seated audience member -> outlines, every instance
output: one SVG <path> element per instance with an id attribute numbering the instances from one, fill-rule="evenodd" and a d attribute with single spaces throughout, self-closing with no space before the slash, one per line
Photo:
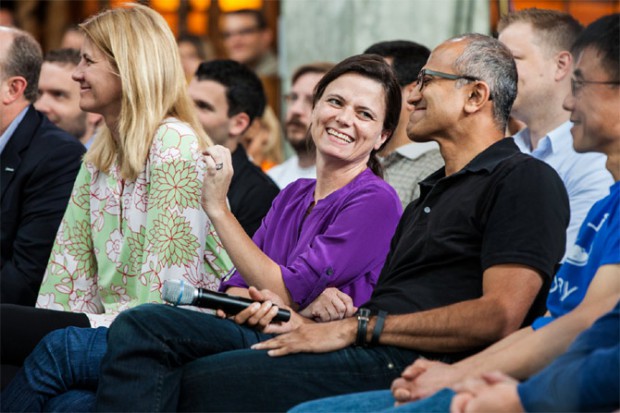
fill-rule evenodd
<path id="1" fill-rule="evenodd" d="M 92 18 L 80 26 L 86 35 L 82 52 L 82 59 L 72 75 L 81 88 L 80 106 L 85 111 L 102 114 L 104 123 L 96 141 L 85 157 L 54 244 L 37 300 L 37 308 L 3 305 L 0 313 L 2 364 L 19 365 L 41 339 L 50 331 L 68 326 L 93 327 L 109 325 L 119 312 L 141 303 L 161 301 L 160 287 L 165 279 L 184 279 L 196 286 L 216 289 L 231 264 L 199 203 L 204 169 L 201 152 L 210 143 L 195 117 L 192 103 L 188 96 L 174 38 L 164 19 L 146 6 L 115 9 Z M 150 75 L 142 76 L 133 71 L 136 66 Z"/>
<path id="2" fill-rule="evenodd" d="M 471 381 L 459 386 L 459 391 L 452 403 L 451 411 L 456 413 L 467 412 L 536 412 L 617 411 L 620 407 L 620 325 L 620 301 L 612 311 L 601 318 L 594 325 L 579 336 L 568 350 L 542 371 L 521 383 L 501 373 L 490 373 L 483 376 L 483 380 Z"/>
<path id="3" fill-rule="evenodd" d="M 285 137 L 292 147 L 295 154 L 281 164 L 269 169 L 267 173 L 281 189 L 300 178 L 316 178 L 316 152 L 312 140 L 308 134 L 312 109 L 313 95 L 315 87 L 323 75 L 332 68 L 333 64 L 319 62 L 301 66 L 293 73 L 290 93 L 286 97 L 287 105 L 285 125 Z"/>
<path id="4" fill-rule="evenodd" d="M 201 63 L 187 89 L 197 109 L 198 119 L 209 136 L 215 144 L 225 146 L 232 154 L 233 175 L 227 195 L 232 213 L 249 236 L 255 233 L 279 191 L 277 185 L 248 159 L 248 155 L 239 140 L 254 119 L 262 113 L 265 106 L 265 97 L 260 79 L 249 68 L 229 59 Z"/>
<path id="5" fill-rule="evenodd" d="M 80 105 L 80 84 L 72 79 L 72 74 L 80 61 L 80 51 L 75 49 L 59 49 L 51 51 L 45 55 L 39 79 L 38 98 L 34 104 L 35 108 L 46 115 L 55 125 L 71 134 L 88 149 L 92 144 L 97 125 L 102 119 L 100 114 L 88 113 L 81 110 Z"/>
<path id="6" fill-rule="evenodd" d="M 201 37 L 189 34 L 178 36 L 177 43 L 183 68 L 188 83 L 192 79 L 201 62 L 209 61 L 214 58 L 215 52 L 211 44 Z"/>
<path id="7" fill-rule="evenodd" d="M 618 66 L 620 37 L 620 15 L 603 17 L 586 28 L 572 48 L 576 61 L 573 77 L 573 90 L 565 97 L 564 106 L 571 114 L 574 125 L 572 129 L 574 149 L 580 153 L 594 151 L 607 155 L 607 167 L 616 181 L 611 188 L 610 195 L 599 201 L 592 207 L 583 223 L 576 241 L 555 278 L 548 299 L 548 314 L 536 320 L 532 326 L 518 331 L 480 353 L 449 366 L 436 361 L 420 360 L 405 370 L 401 378 L 392 384 L 392 395 L 389 390 L 320 400 L 300 406 L 295 411 L 336 411 L 349 412 L 358 411 L 360 405 L 375 411 L 390 410 L 395 401 L 404 405 L 396 410 L 405 412 L 446 411 L 455 392 L 445 389 L 422 402 L 406 403 L 430 395 L 445 386 L 457 386 L 460 381 L 496 370 L 523 380 L 538 372 L 566 349 L 573 339 L 614 306 L 620 297 L 620 147 L 620 121 L 614 112 L 620 103 L 619 84 L 620 70 Z M 558 396 L 555 410 L 570 411 Z M 546 406 L 532 411 L 551 411 L 551 407 Z"/>
<path id="8" fill-rule="evenodd" d="M 402 90 L 403 98 L 399 124 L 389 145 L 386 145 L 379 155 L 385 171 L 385 179 L 397 192 L 404 208 L 420 195 L 419 182 L 444 165 L 437 143 L 432 141 L 421 143 L 412 142 L 408 137 L 406 131 L 409 117 L 412 109 L 407 103 L 407 99 L 411 90 L 414 88 L 418 73 L 425 64 L 430 52 L 425 46 L 409 41 L 388 41 L 377 43 L 369 47 L 365 52 L 379 55 L 385 58 L 394 71 Z"/>
<path id="9" fill-rule="evenodd" d="M 608 194 L 613 179 L 605 167 L 605 155 L 598 153 L 579 153 L 574 150 L 570 132 L 572 125 L 568 112 L 562 108 L 562 103 L 571 86 L 571 74 L 574 59 L 569 49 L 583 28 L 571 15 L 560 11 L 539 9 L 528 9 L 506 14 L 499 23 L 499 40 L 511 50 L 516 62 L 519 79 L 517 96 L 511 115 L 528 126 L 513 137 L 521 150 L 547 163 L 555 169 L 563 181 L 569 196 L 571 217 L 567 232 L 566 255 L 573 245 L 580 227 L 587 213 L 594 203 Z"/>
<path id="10" fill-rule="evenodd" d="M 378 81 L 366 79 L 357 75 L 341 76 L 322 91 L 329 94 L 330 103 L 321 103 L 314 116 L 318 156 L 320 162 L 318 180 L 301 180 L 281 192 L 254 237 L 254 242 L 249 238 L 227 206 L 226 197 L 233 172 L 233 161 L 229 150 L 221 146 L 210 148 L 206 159 L 208 173 L 204 180 L 203 205 L 237 269 L 236 273 L 220 287 L 228 293 L 249 296 L 247 285 L 268 288 L 280 296 L 270 296 L 260 309 L 269 311 L 274 301 L 286 303 L 300 310 L 303 316 L 325 321 L 351 316 L 359 305 L 369 298 L 389 248 L 389 243 L 401 213 L 401 207 L 396 192 L 380 178 L 380 167 L 374 156 L 396 127 L 401 99 L 399 88 L 387 65 L 381 59 L 360 57 L 349 64 L 376 77 Z M 91 390 L 93 403 L 98 369 L 105 347 L 105 335 L 96 330 L 67 329 L 48 335 L 26 361 L 24 368 L 3 395 L 3 405 L 32 411 L 53 405 L 67 412 L 76 407 L 75 400 L 83 400 L 84 392 L 68 392 L 48 401 L 49 397 L 76 388 Z M 190 87 L 205 82 L 200 76 L 213 72 L 209 67 L 228 66 L 228 62 L 212 62 L 200 67 Z M 359 82 L 364 98 L 354 97 L 351 82 Z M 342 139 L 350 140 L 350 145 L 343 148 Z M 75 354 L 67 361 L 63 354 Z M 221 72 L 230 74 L 234 71 L 230 68 Z"/>
<path id="11" fill-rule="evenodd" d="M 68 134 L 55 126 L 31 105 L 37 98 L 37 86 L 42 60 L 40 45 L 27 33 L 16 29 L 0 27 L 0 79 L 2 86 L 2 100 L 0 104 L 0 161 L 2 166 L 0 174 L 1 231 L 0 268 L 0 300 L 1 304 L 35 305 L 37 295 L 57 230 L 68 202 L 75 178 L 79 170 L 84 148 Z"/>
<path id="12" fill-rule="evenodd" d="M 277 76 L 277 58 L 271 48 L 273 40 L 273 35 L 262 12 L 258 10 L 242 9 L 225 13 L 220 16 L 220 28 L 223 44 L 227 57 L 249 67 L 259 76 Z"/>
<path id="13" fill-rule="evenodd" d="M 302 319 L 295 311 L 287 324 L 269 324 L 274 315 L 273 301 L 251 306 L 230 320 L 161 305 L 146 305 L 126 311 L 115 320 L 108 333 L 109 347 L 102 364 L 97 399 L 97 410 L 165 411 L 189 409 L 203 411 L 281 411 L 307 400 L 325 396 L 387 387 L 405 366 L 420 356 L 451 361 L 498 340 L 531 321 L 544 305 L 542 295 L 564 250 L 569 211 L 566 192 L 557 174 L 546 164 L 520 152 L 512 140 L 503 138 L 510 108 L 516 94 L 516 69 L 510 52 L 495 39 L 481 35 L 467 35 L 446 41 L 434 50 L 408 100 L 413 107 L 407 134 L 415 141 L 437 140 L 447 165 L 422 181 L 421 197 L 407 207 L 394 236 L 382 273 L 371 298 L 355 316 L 320 324 Z M 325 167 L 341 164 L 341 158 L 367 160 L 360 151 L 385 134 L 384 113 L 399 118 L 402 101 L 396 94 L 392 110 L 366 91 L 379 92 L 383 85 L 369 75 L 368 55 L 344 60 L 322 78 L 315 92 L 311 132 L 318 147 L 317 166 L 319 179 Z M 208 175 L 221 179 L 213 165 L 226 161 L 216 148 L 208 159 Z M 219 200 L 216 214 L 208 201 L 205 206 L 215 223 L 229 214 Z M 320 276 L 333 277 L 340 272 L 339 261 L 323 267 Z M 250 289 L 251 298 L 260 301 L 273 293 Z M 355 250 L 356 259 L 367 256 L 367 250 Z M 286 188 L 293 191 L 308 181 L 301 181 Z M 370 220 L 358 220 L 358 225 L 373 225 Z M 256 268 L 270 266 L 253 260 Z M 541 206 L 535 212 L 530 206 L 535 202 Z M 317 213 L 320 201 L 309 213 Z M 222 236 L 226 247 L 232 240 Z M 315 196 L 322 194 L 317 183 Z"/>
<path id="14" fill-rule="evenodd" d="M 283 160 L 282 142 L 282 130 L 281 125 L 271 107 L 266 106 L 264 112 L 258 117 L 252 123 L 241 139 L 241 142 L 244 146 L 251 160 L 265 172 L 277 165 L 281 164 Z"/>

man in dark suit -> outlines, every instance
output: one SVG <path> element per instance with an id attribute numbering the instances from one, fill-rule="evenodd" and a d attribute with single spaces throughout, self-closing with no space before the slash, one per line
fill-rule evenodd
<path id="1" fill-rule="evenodd" d="M 0 302 L 6 304 L 34 305 L 56 233 L 63 215 L 85 150 L 75 138 L 55 126 L 31 105 L 37 98 L 37 86 L 42 60 L 42 52 L 36 40 L 26 33 L 17 29 L 0 27 L 0 201 L 1 205 Z"/>
<path id="2" fill-rule="evenodd" d="M 260 225 L 280 189 L 271 179 L 249 160 L 248 156 L 239 140 L 255 118 L 262 115 L 266 104 L 266 99 L 260 80 L 248 67 L 231 60 L 216 60 L 200 64 L 187 90 L 195 104 L 199 121 L 214 143 L 226 147 L 231 151 L 234 174 L 227 194 L 231 211 L 249 236 L 253 235 Z"/>

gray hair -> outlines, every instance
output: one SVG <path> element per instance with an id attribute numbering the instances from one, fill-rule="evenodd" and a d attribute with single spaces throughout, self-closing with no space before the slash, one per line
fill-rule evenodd
<path id="1" fill-rule="evenodd" d="M 24 96 L 28 101 L 33 102 L 37 99 L 38 93 L 38 83 L 43 57 L 42 51 L 38 42 L 29 34 L 21 30 L 11 28 L 10 31 L 13 35 L 13 40 L 4 60 L 0 63 L 2 71 L 2 76 L 6 78 L 14 76 L 20 76 L 25 78 L 27 85 L 24 91 Z"/>
<path id="2" fill-rule="evenodd" d="M 487 83 L 491 91 L 493 102 L 493 112 L 494 118 L 501 130 L 505 129 L 511 110 L 512 106 L 517 94 L 517 83 L 518 77 L 515 63 L 511 51 L 496 39 L 485 35 L 475 33 L 462 35 L 452 38 L 465 40 L 467 44 L 462 54 L 455 60 L 453 67 L 458 74 L 475 77 Z M 467 80 L 460 80 L 460 82 L 467 82 Z"/>

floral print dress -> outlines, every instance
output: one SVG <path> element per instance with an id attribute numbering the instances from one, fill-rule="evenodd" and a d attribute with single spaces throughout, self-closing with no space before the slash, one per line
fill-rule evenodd
<path id="1" fill-rule="evenodd" d="M 231 272 L 232 264 L 200 203 L 202 180 L 205 168 L 195 133 L 188 125 L 170 117 L 158 128 L 143 172 L 133 181 L 121 179 L 117 164 L 112 165 L 109 175 L 99 171 L 91 164 L 83 164 L 76 180 L 71 198 L 56 237 L 37 301 L 37 307 L 55 310 L 87 313 L 92 327 L 108 326 L 119 312 L 143 303 L 162 302 L 160 290 L 165 279 L 183 279 L 195 286 L 216 290 L 223 279 Z"/>

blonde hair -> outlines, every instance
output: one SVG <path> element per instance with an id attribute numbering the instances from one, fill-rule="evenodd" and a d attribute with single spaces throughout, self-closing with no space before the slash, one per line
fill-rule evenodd
<path id="1" fill-rule="evenodd" d="M 163 17 L 148 7 L 137 4 L 129 4 L 119 8 L 105 11 L 90 18 L 79 26 L 89 40 L 105 54 L 121 81 L 121 110 L 117 125 L 119 141 L 115 141 L 107 126 L 103 126 L 85 159 L 93 164 L 101 171 L 108 172 L 114 161 L 118 162 L 121 178 L 135 180 L 145 166 L 156 130 L 165 118 L 174 117 L 189 124 L 197 135 L 200 147 L 204 148 L 212 144 L 197 120 L 192 103 L 187 94 L 187 87 L 175 39 Z"/>

